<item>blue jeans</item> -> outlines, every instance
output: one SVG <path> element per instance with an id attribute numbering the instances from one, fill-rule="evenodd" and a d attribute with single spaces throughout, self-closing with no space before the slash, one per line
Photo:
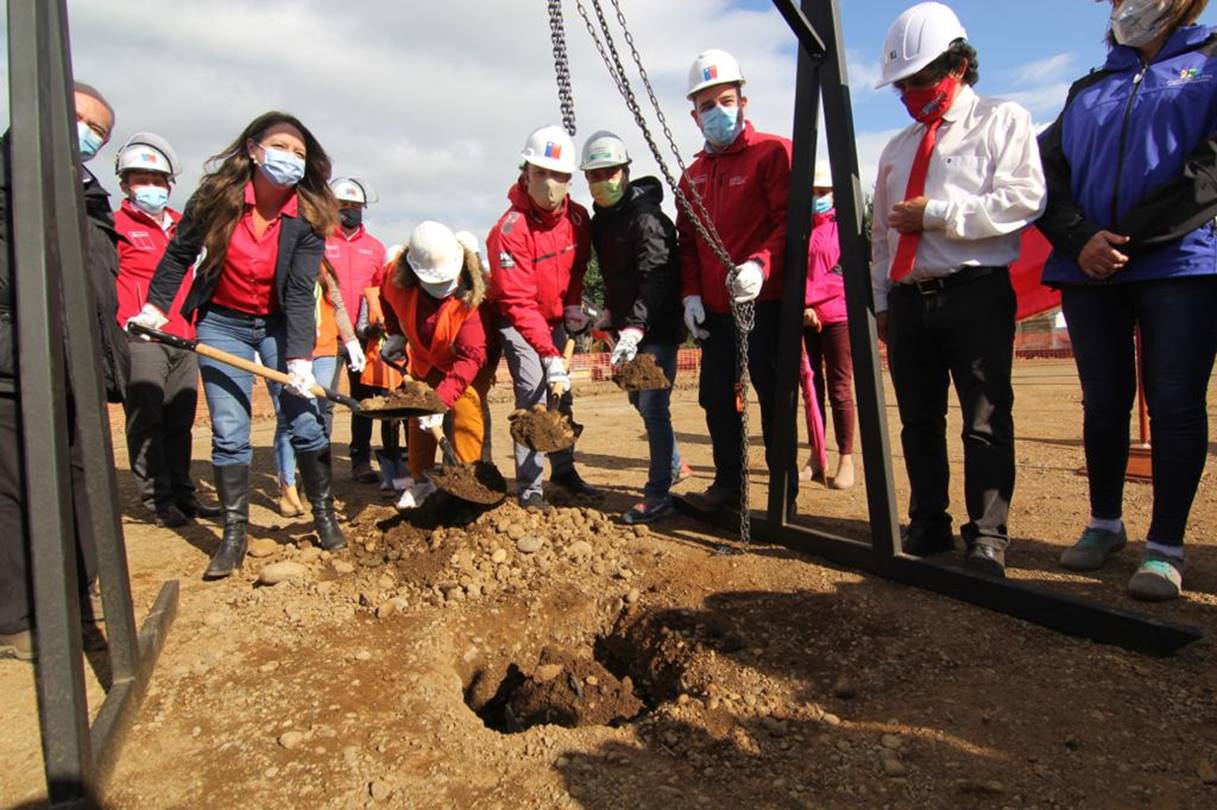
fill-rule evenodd
<path id="1" fill-rule="evenodd" d="M 1189 513 L 1206 460 L 1208 440 L 1206 393 L 1217 347 L 1217 276 L 1202 276 L 1117 284 L 1064 287 L 1062 303 L 1083 391 L 1084 439 L 1092 516 L 1105 519 L 1121 518 L 1123 488 L 1130 441 L 1130 415 L 1136 389 L 1134 328 L 1141 327 L 1145 397 L 1151 422 L 1153 485 L 1153 515 L 1146 539 L 1167 545 L 1181 546 Z"/>
<path id="2" fill-rule="evenodd" d="M 644 488 L 644 497 L 649 503 L 669 495 L 674 472 L 681 467 L 681 458 L 676 443 L 672 426 L 670 410 L 671 389 L 669 389 L 632 392 L 628 395 L 630 403 L 637 409 L 643 419 L 648 438 L 650 458 L 648 480 Z M 639 347 L 639 353 L 653 355 L 656 364 L 671 381 L 675 383 L 677 354 L 678 348 L 676 344 L 653 342 L 643 342 Z"/>
<path id="3" fill-rule="evenodd" d="M 253 459 L 250 440 L 252 373 L 200 356 L 199 363 L 212 424 L 212 461 L 215 466 L 249 465 Z M 258 356 L 265 367 L 285 372 L 287 358 L 283 355 L 287 332 L 281 315 L 253 316 L 218 307 L 206 307 L 196 324 L 197 341 L 250 361 Z M 312 452 L 325 449 L 328 445 L 323 419 L 313 401 L 292 395 L 280 397 L 281 385 L 270 384 L 271 396 L 289 426 L 292 447 L 298 452 Z"/>
<path id="4" fill-rule="evenodd" d="M 290 430 L 276 390 L 280 386 L 267 380 L 267 387 L 276 408 L 276 428 L 273 441 L 278 476 L 281 484 L 294 486 L 296 481 L 296 455 L 292 445 Z M 314 376 L 322 386 L 333 389 L 336 387 L 338 378 L 338 356 L 328 356 L 315 358 L 313 362 Z M 313 405 L 319 412 L 322 418 L 328 440 L 331 431 L 333 404 L 328 400 L 319 398 L 312 401 Z"/>

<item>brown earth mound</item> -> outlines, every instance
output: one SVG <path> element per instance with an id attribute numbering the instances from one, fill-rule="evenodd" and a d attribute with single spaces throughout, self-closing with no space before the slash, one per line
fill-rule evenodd
<path id="1" fill-rule="evenodd" d="M 663 390 L 671 388 L 672 383 L 667 377 L 662 369 L 657 366 L 652 355 L 644 353 L 638 355 L 632 360 L 623 364 L 613 372 L 613 381 L 622 389 L 628 391 Z"/>
<path id="2" fill-rule="evenodd" d="M 510 431 L 513 440 L 538 452 L 552 452 L 571 447 L 574 443 L 577 435 L 575 427 L 568 416 L 556 410 L 552 411 L 539 404 L 528 410 L 517 410 L 509 415 Z"/>
<path id="3" fill-rule="evenodd" d="M 419 381 L 408 381 L 387 396 L 375 396 L 360 401 L 361 412 L 411 410 L 432 413 L 443 413 L 448 410 L 431 387 Z"/>
<path id="4" fill-rule="evenodd" d="M 579 656 L 567 648 L 551 645 L 542 650 L 537 666 L 508 697 L 506 711 L 508 730 L 527 728 L 539 724 L 554 724 L 570 728 L 598 725 L 617 725 L 638 715 L 645 707 L 635 695 L 628 676 L 624 681 L 618 679 L 593 659 Z"/>
<path id="5" fill-rule="evenodd" d="M 432 479 L 439 489 L 457 498 L 474 503 L 489 505 L 498 503 L 505 496 L 507 488 L 506 481 L 497 467 L 489 462 L 477 461 L 471 464 L 463 464 L 456 466 L 444 466 L 431 473 Z"/>

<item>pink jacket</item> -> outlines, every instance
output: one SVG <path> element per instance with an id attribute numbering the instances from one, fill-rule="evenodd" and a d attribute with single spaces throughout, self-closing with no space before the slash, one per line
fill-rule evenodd
<path id="1" fill-rule="evenodd" d="M 804 307 L 814 308 L 821 322 L 827 324 L 843 322 L 847 317 L 843 277 L 840 265 L 840 244 L 834 209 L 825 213 L 814 215 L 814 226 L 809 243 L 809 255 Z"/>

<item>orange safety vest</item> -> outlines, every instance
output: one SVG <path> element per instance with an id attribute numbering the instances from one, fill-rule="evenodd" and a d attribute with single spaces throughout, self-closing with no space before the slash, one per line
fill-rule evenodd
<path id="1" fill-rule="evenodd" d="M 319 282 L 315 291 L 317 306 L 316 312 L 317 320 L 317 332 L 314 349 L 313 358 L 332 357 L 337 355 L 339 336 L 333 305 Z"/>
<path id="2" fill-rule="evenodd" d="M 366 364 L 360 380 L 363 384 L 372 387 L 393 390 L 401 386 L 403 379 L 401 373 L 391 367 L 381 359 L 380 354 L 383 339 L 369 339 L 365 350 Z M 368 305 L 368 324 L 383 323 L 384 319 L 381 300 L 381 287 L 366 287 L 363 293 Z"/>
<path id="3" fill-rule="evenodd" d="M 475 314 L 477 310 L 455 296 L 450 297 L 441 304 L 434 334 L 430 345 L 425 345 L 420 337 L 417 312 L 419 297 L 424 294 L 418 286 L 402 289 L 387 278 L 384 288 L 386 302 L 393 307 L 406 337 L 410 374 L 417 379 L 426 379 L 434 368 L 447 373 L 455 356 L 453 348 L 457 335 L 467 319 Z"/>

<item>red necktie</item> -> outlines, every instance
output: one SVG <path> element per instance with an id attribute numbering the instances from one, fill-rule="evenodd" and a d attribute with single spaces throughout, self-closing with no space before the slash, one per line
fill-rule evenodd
<path id="1" fill-rule="evenodd" d="M 924 195 L 926 181 L 931 154 L 936 143 L 936 133 L 943 120 L 940 116 L 928 124 L 915 156 L 907 185 L 904 199 L 907 200 Z M 897 251 L 892 263 L 890 275 L 892 281 L 899 282 L 911 273 L 914 268 L 917 248 L 921 237 L 921 231 L 900 235 Z"/>

